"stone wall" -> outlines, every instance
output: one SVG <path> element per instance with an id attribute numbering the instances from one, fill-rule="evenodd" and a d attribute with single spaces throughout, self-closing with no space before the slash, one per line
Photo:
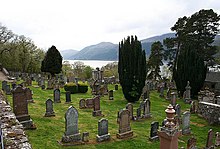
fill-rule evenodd
<path id="1" fill-rule="evenodd" d="M 19 149 L 23 148 L 27 149 L 31 149 L 31 145 L 29 144 L 27 136 L 25 134 L 23 126 L 22 126 L 16 118 L 15 114 L 12 111 L 12 109 L 8 103 L 7 105 L 7 103 L 4 96 L 0 90 L 0 121 L 3 134 L 3 139 L 4 147 L 7 148 Z"/>
<path id="2" fill-rule="evenodd" d="M 199 102 L 198 107 L 198 114 L 204 118 L 210 123 L 208 124 L 216 124 L 220 125 L 220 105 L 206 102 Z"/>

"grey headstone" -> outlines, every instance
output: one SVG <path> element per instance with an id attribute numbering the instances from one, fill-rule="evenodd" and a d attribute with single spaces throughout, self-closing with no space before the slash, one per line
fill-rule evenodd
<path id="1" fill-rule="evenodd" d="M 130 103 L 129 102 L 126 106 L 126 109 L 128 109 L 130 113 L 130 118 L 132 121 L 133 117 L 133 105 Z"/>
<path id="2" fill-rule="evenodd" d="M 110 134 L 108 132 L 108 120 L 103 118 L 102 119 L 98 121 L 98 135 L 96 137 L 98 142 L 105 141 L 105 140 L 109 140 L 110 138 Z"/>
<path id="3" fill-rule="evenodd" d="M 47 99 L 49 100 L 46 100 L 45 105 L 46 103 L 46 110 L 45 117 L 55 116 L 55 114 L 53 108 L 53 101 L 51 99 Z"/>
<path id="4" fill-rule="evenodd" d="M 8 84 L 7 83 L 6 88 L 5 92 L 6 90 L 6 95 L 10 95 L 11 93 L 10 85 Z"/>
<path id="5" fill-rule="evenodd" d="M 86 108 L 86 103 L 85 99 L 80 99 L 79 103 L 79 107 L 80 109 L 85 108 Z"/>
<path id="6" fill-rule="evenodd" d="M 54 102 L 56 103 L 60 103 L 61 102 L 60 99 L 60 90 L 59 89 L 55 89 L 54 92 Z"/>
<path id="7" fill-rule="evenodd" d="M 179 117 L 181 117 L 181 106 L 178 104 L 177 103 L 175 107 L 176 115 Z"/>
<path id="8" fill-rule="evenodd" d="M 210 129 L 208 133 L 206 145 L 206 148 L 209 149 L 214 148 L 213 143 L 213 139 L 214 133 L 212 129 Z"/>
<path id="9" fill-rule="evenodd" d="M 190 126 L 190 113 L 191 112 L 187 111 L 183 113 L 182 126 L 182 133 L 183 135 L 190 134 L 191 133 Z"/>
<path id="10" fill-rule="evenodd" d="M 65 115 L 66 124 L 65 135 L 72 135 L 77 134 L 79 133 L 78 126 L 78 111 L 72 106 L 70 106 L 67 111 Z"/>

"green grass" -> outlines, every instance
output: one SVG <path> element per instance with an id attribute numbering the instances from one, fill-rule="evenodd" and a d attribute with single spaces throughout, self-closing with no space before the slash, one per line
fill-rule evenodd
<path id="1" fill-rule="evenodd" d="M 168 105 L 170 103 L 164 99 L 160 98 L 158 93 L 155 91 L 151 92 L 150 96 L 151 102 L 151 108 L 152 118 L 136 122 L 132 121 L 131 123 L 131 127 L 134 133 L 134 137 L 130 139 L 121 140 L 116 138 L 116 134 L 118 133 L 118 125 L 116 121 L 117 113 L 120 109 L 125 108 L 127 101 L 123 97 L 121 87 L 119 87 L 119 90 L 114 92 L 114 100 L 108 100 L 108 96 L 101 97 L 101 106 L 102 114 L 104 114 L 104 118 L 107 118 L 109 122 L 109 132 L 111 135 L 111 141 L 101 143 L 97 143 L 96 140 L 98 121 L 102 117 L 93 117 L 92 114 L 93 109 L 79 109 L 79 100 L 82 98 L 92 98 L 91 90 L 84 94 L 71 94 L 72 101 L 73 102 L 69 104 L 65 104 L 65 93 L 64 89 L 61 89 L 61 103 L 54 104 L 55 117 L 44 117 L 45 111 L 45 101 L 49 98 L 53 99 L 53 90 L 41 90 L 41 88 L 34 87 L 30 87 L 34 94 L 33 96 L 35 103 L 29 103 L 29 113 L 34 123 L 38 128 L 35 130 L 26 130 L 26 133 L 33 148 L 34 149 L 56 149 L 63 148 L 67 149 L 72 148 L 85 148 L 92 149 L 99 148 L 97 149 L 116 148 L 137 148 L 154 149 L 159 148 L 159 141 L 155 142 L 149 142 L 150 129 L 150 125 L 152 121 L 157 121 L 161 124 L 162 121 L 166 116 L 164 111 Z M 64 147 L 59 145 L 57 141 L 61 139 L 63 134 L 65 130 L 65 122 L 64 115 L 69 106 L 73 105 L 78 111 L 79 115 L 79 119 L 78 121 L 80 133 L 89 132 L 89 142 L 87 145 L 79 146 Z M 198 117 L 196 114 L 191 114 L 191 125 L 192 133 L 197 139 L 197 146 L 200 148 L 204 147 L 206 143 L 207 132 L 211 128 L 216 132 L 220 128 L 217 126 L 209 126 L 207 122 L 203 119 Z M 179 147 L 183 146 L 186 147 L 187 140 L 191 136 L 183 136 L 179 138 Z M 181 111 L 182 113 L 187 110 L 189 110 L 190 106 L 186 104 L 185 105 L 181 99 L 176 102 L 181 105 Z M 134 106 L 134 113 L 136 116 L 136 110 L 140 103 L 140 101 L 133 104 Z M 11 104 L 12 100 L 12 96 L 7 96 Z M 109 85 L 109 89 L 114 89 L 114 85 Z M 32 84 L 36 87 L 36 81 Z"/>

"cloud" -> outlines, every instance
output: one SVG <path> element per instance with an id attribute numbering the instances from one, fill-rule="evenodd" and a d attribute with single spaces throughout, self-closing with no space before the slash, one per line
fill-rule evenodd
<path id="1" fill-rule="evenodd" d="M 63 1 L 59 0 L 23 0 L 19 1 L 15 0 L 10 0 L 4 1 L 2 0 L 0 12 L 1 13 L 0 20 L 1 22 L 15 33 L 29 37 L 33 40 L 38 47 L 47 49 L 52 45 L 56 45 L 57 48 L 61 50 L 68 49 L 74 49 L 79 50 L 86 46 L 104 41 L 107 41 L 117 43 L 126 36 L 131 35 L 137 35 L 139 39 L 170 32 L 170 27 L 174 25 L 178 18 L 184 16 L 188 16 L 203 8 L 212 8 L 219 13 L 220 2 L 215 0 L 196 0 L 192 1 L 180 0 L 171 0 L 167 1 L 159 0 L 155 0 L 151 1 L 147 0 L 113 0 L 109 1 L 97 0 L 83 0 L 77 1 L 67 0 Z"/>

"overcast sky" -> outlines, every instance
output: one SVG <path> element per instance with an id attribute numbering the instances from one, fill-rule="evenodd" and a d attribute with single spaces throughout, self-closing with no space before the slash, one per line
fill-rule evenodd
<path id="1" fill-rule="evenodd" d="M 220 15 L 220 0 L 107 0 L 29 0 L 0 0 L 1 7 L 0 10 L 0 22 L 18 35 L 23 35 L 32 39 L 37 46 L 47 50 L 51 45 L 55 45 L 60 50 L 72 49 L 79 50 L 87 46 L 99 43 L 103 41 L 117 43 L 129 35 L 137 35 L 139 40 L 149 37 L 166 33 L 171 32 L 170 29 L 175 23 L 179 17 L 189 16 L 201 9 L 207 9 L 211 8 Z"/>

